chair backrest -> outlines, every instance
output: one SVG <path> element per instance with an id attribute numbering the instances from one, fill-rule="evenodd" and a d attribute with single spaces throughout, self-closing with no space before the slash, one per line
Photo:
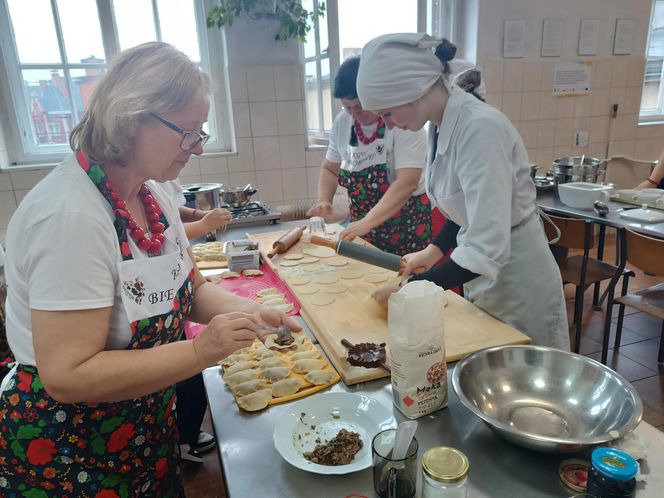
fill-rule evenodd
<path id="1" fill-rule="evenodd" d="M 560 240 L 556 243 L 561 246 L 573 249 L 591 249 L 594 247 L 593 224 L 590 220 L 567 218 L 549 215 L 549 217 L 561 231 Z M 543 220 L 546 234 L 550 241 L 557 236 L 554 228 L 545 220 Z"/>
<path id="2" fill-rule="evenodd" d="M 664 276 L 664 240 L 654 238 L 626 229 L 626 258 L 629 263 L 646 272 L 658 276 Z"/>
<path id="3" fill-rule="evenodd" d="M 632 189 L 649 177 L 657 161 L 639 160 L 621 156 L 616 156 L 609 158 L 606 162 L 606 172 L 605 183 L 613 183 L 616 189 Z"/>

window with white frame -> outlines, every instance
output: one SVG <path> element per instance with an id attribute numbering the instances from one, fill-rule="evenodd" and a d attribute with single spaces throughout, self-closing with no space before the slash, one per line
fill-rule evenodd
<path id="1" fill-rule="evenodd" d="M 441 9 L 449 0 L 326 0 L 326 15 L 312 29 L 303 45 L 305 102 L 308 132 L 310 144 L 325 143 L 329 135 L 333 120 L 340 107 L 333 97 L 333 79 L 341 62 L 355 55 L 360 55 L 362 47 L 369 41 L 379 35 L 392 32 L 412 32 L 425 31 L 440 36 Z M 317 6 L 324 0 L 304 0 L 303 5 L 308 11 Z"/>
<path id="2" fill-rule="evenodd" d="M 655 0 L 653 6 L 651 26 L 648 42 L 646 56 L 646 64 L 643 89 L 641 102 L 640 121 L 645 122 L 660 121 L 664 120 L 664 87 L 663 83 L 664 67 L 664 0 Z"/>
<path id="3" fill-rule="evenodd" d="M 205 23 L 206 2 L 202 0 L 173 1 L 167 0 L 102 0 L 92 1 L 58 0 L 0 0 L 0 31 L 14 35 L 2 38 L 2 53 L 9 87 L 11 124 L 21 142 L 14 145 L 18 163 L 42 163 L 60 160 L 69 151 L 68 134 L 81 117 L 91 93 L 106 70 L 107 63 L 117 52 L 148 41 L 160 40 L 173 44 L 185 53 L 206 72 L 222 84 L 215 91 L 206 130 L 212 137 L 206 146 L 206 152 L 230 150 L 231 137 L 228 93 L 224 86 L 223 33 L 219 30 L 207 30 Z"/>

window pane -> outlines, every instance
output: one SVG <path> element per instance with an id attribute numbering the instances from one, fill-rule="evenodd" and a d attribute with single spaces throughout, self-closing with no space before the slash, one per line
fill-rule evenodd
<path id="1" fill-rule="evenodd" d="M 92 68 L 88 69 L 77 69 L 71 70 L 71 75 L 73 91 L 73 100 L 76 113 L 76 121 L 80 120 L 81 116 L 86 108 L 92 92 L 105 72 L 104 68 Z"/>
<path id="2" fill-rule="evenodd" d="M 664 0 L 657 0 L 653 13 L 653 17 L 652 22 L 647 55 L 650 57 L 659 57 L 664 56 Z"/>
<path id="3" fill-rule="evenodd" d="M 49 0 L 33 0 L 28 2 L 24 0 L 9 0 L 8 5 L 20 63 L 61 63 L 51 6 Z M 38 11 L 41 15 L 35 15 Z"/>
<path id="4" fill-rule="evenodd" d="M 311 131 L 319 131 L 319 119 L 320 121 L 318 96 L 319 94 L 319 82 L 316 65 L 316 61 L 305 64 L 305 96 L 308 126 Z"/>
<path id="5" fill-rule="evenodd" d="M 66 55 L 68 62 L 77 63 L 91 58 L 99 62 L 104 62 L 105 58 L 97 9 L 96 2 L 82 2 L 78 0 L 58 0 L 58 11 L 63 34 Z"/>
<path id="6" fill-rule="evenodd" d="M 154 18 L 150 0 L 114 0 L 113 3 L 116 23 L 119 35 L 120 48 L 123 50 L 140 44 L 146 42 L 156 40 L 156 35 L 154 23 Z"/>
<path id="7" fill-rule="evenodd" d="M 195 62 L 200 62 L 201 58 L 199 47 L 195 17 L 194 6 L 192 1 L 184 1 L 174 2 L 171 0 L 159 0 L 158 5 L 159 21 L 161 30 L 162 40 L 177 47 L 191 58 Z"/>
<path id="8" fill-rule="evenodd" d="M 321 53 L 325 53 L 328 49 L 329 44 L 328 29 L 328 19 L 326 14 L 325 16 L 319 19 L 319 31 L 320 49 Z"/>
<path id="9" fill-rule="evenodd" d="M 340 57 L 342 61 L 349 57 L 360 53 L 363 46 L 369 41 L 377 36 L 387 33 L 396 32 L 417 32 L 417 0 L 364 0 L 360 1 L 354 0 L 338 0 Z"/>
<path id="10" fill-rule="evenodd" d="M 62 70 L 22 70 L 27 107 L 37 144 L 67 144 L 69 133 L 73 126 L 69 93 Z"/>
<path id="11" fill-rule="evenodd" d="M 312 57 L 316 55 L 315 42 L 315 28 L 312 28 L 309 32 L 306 38 L 306 41 L 303 46 L 304 56 L 306 58 Z M 304 9 L 310 12 L 313 10 L 313 0 L 303 0 L 302 4 Z M 323 23 L 326 19 L 322 19 L 318 21 Z"/>
<path id="12" fill-rule="evenodd" d="M 321 85 L 323 96 L 323 122 L 324 130 L 328 133 L 331 129 L 333 120 L 331 103 L 332 101 L 332 85 L 330 79 L 330 64 L 329 59 L 321 59 Z"/>

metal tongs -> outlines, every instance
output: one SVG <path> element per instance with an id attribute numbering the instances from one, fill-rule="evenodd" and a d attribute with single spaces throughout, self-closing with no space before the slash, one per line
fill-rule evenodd
<path id="1" fill-rule="evenodd" d="M 277 327 L 272 327 L 261 323 L 257 323 L 257 328 L 276 334 L 277 338 L 275 339 L 275 343 L 280 346 L 287 346 L 293 344 L 294 340 L 291 329 L 290 329 L 285 325 L 281 325 Z"/>

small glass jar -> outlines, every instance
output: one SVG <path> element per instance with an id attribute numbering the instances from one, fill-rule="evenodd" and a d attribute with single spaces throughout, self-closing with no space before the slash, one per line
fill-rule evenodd
<path id="1" fill-rule="evenodd" d="M 635 497 L 636 483 L 635 477 L 638 471 L 638 464 L 628 453 L 612 448 L 603 447 L 593 450 L 591 460 L 591 467 L 588 476 L 587 493 L 604 498 L 631 498 Z"/>
<path id="2" fill-rule="evenodd" d="M 467 498 L 467 478 L 469 470 L 469 461 L 465 454 L 456 449 L 448 447 L 434 447 L 425 452 L 422 459 L 423 489 L 421 498 Z"/>

